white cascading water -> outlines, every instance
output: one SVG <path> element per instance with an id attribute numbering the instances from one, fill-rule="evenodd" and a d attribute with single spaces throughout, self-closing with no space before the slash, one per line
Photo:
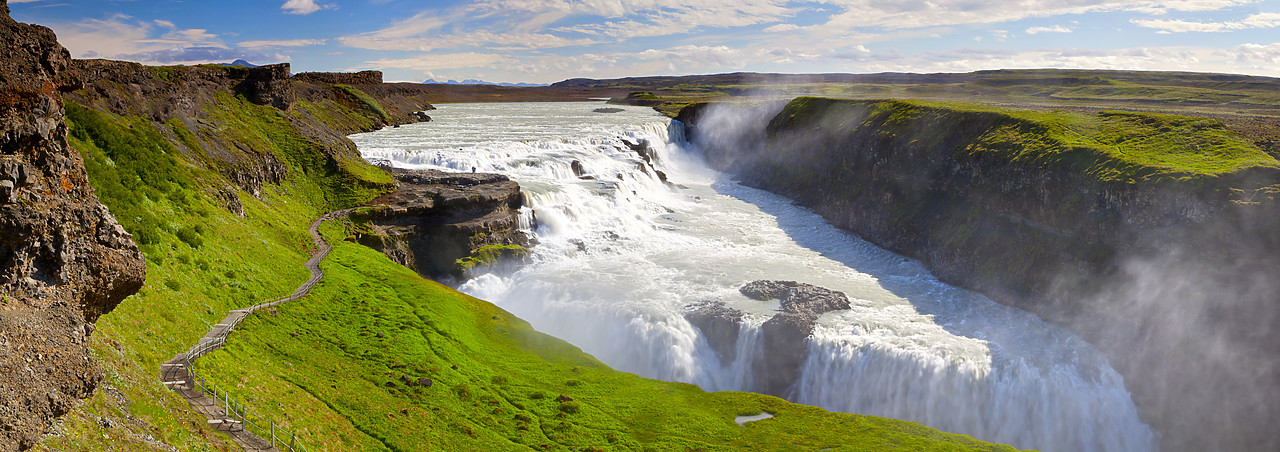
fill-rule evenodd
<path id="1" fill-rule="evenodd" d="M 1050 451 L 1154 451 L 1155 434 L 1141 421 L 1122 380 L 1101 353 L 1063 329 L 969 291 L 942 284 L 917 262 L 873 246 L 778 196 L 739 185 L 703 165 L 683 141 L 680 126 L 647 108 L 625 107 L 621 113 L 593 113 L 598 103 L 542 103 L 534 104 L 445 104 L 431 114 L 435 121 L 351 136 L 367 159 L 387 159 L 398 167 L 503 173 L 520 183 L 525 195 L 524 223 L 537 238 L 530 263 L 511 273 L 482 275 L 459 289 L 495 303 L 532 323 L 536 328 L 569 341 L 616 368 L 649 377 L 696 384 L 708 390 L 754 390 L 749 362 L 760 347 L 759 327 L 778 307 L 778 303 L 749 300 L 737 291 L 742 284 L 759 279 L 794 280 L 845 292 L 854 308 L 822 315 L 810 343 L 800 379 L 788 394 L 793 401 L 840 411 L 905 419 L 985 440 Z M 721 362 L 704 337 L 683 316 L 691 304 L 716 300 L 746 313 L 733 362 Z M 649 141 L 653 165 L 645 165 L 625 142 Z M 594 180 L 577 178 L 571 165 L 576 159 Z M 666 173 L 675 187 L 660 182 L 654 168 Z"/>

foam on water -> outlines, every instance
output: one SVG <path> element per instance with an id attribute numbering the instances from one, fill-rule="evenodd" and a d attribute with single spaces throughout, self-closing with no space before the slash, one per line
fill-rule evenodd
<path id="1" fill-rule="evenodd" d="M 736 288 L 756 279 L 795 280 L 846 292 L 854 308 L 823 315 L 810 343 L 800 380 L 789 392 L 789 399 L 833 410 L 900 418 L 983 439 L 1051 451 L 1142 451 L 1155 449 L 1155 435 L 1140 419 L 1122 380 L 1097 350 L 1065 331 L 1030 314 L 940 282 L 917 262 L 878 248 L 826 223 L 822 218 L 775 195 L 739 185 L 699 163 L 696 150 L 686 149 L 679 126 L 646 108 L 627 107 L 619 114 L 592 113 L 596 103 L 536 104 L 445 104 L 432 114 L 434 121 L 352 136 L 366 159 L 386 159 L 401 167 L 504 173 L 520 183 L 526 195 L 522 222 L 538 239 L 529 264 L 511 274 L 484 274 L 459 289 L 495 303 L 531 322 L 536 328 L 569 341 L 616 368 L 653 378 L 694 383 L 708 390 L 754 390 L 750 361 L 763 344 L 759 326 L 777 309 L 777 303 L 748 300 Z M 721 362 L 699 331 L 683 318 L 688 305 L 713 299 L 745 312 L 733 362 Z M 647 165 L 626 145 L 644 139 L 651 143 L 653 163 Z M 571 166 L 576 159 L 594 180 L 579 179 Z M 664 171 L 679 188 L 662 183 L 654 169 Z"/>

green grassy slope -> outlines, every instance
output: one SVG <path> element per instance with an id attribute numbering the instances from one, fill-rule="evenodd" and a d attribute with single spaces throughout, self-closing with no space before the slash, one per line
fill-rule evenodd
<path id="1" fill-rule="evenodd" d="M 299 263 L 305 260 L 311 243 L 305 227 L 322 211 L 363 203 L 390 187 L 388 176 L 359 162 L 318 159 L 318 145 L 301 137 L 279 111 L 225 95 L 206 108 L 223 126 L 217 133 L 188 131 L 177 121 L 161 125 L 138 117 L 123 118 L 67 103 L 70 144 L 83 155 L 91 184 L 101 199 L 140 246 L 149 265 L 146 286 L 98 321 L 92 340 L 93 354 L 106 368 L 106 382 L 94 396 L 66 417 L 37 450 L 167 450 L 161 442 L 186 450 L 235 450 L 221 435 L 206 428 L 204 417 L 191 414 L 184 401 L 158 383 L 158 365 L 188 348 L 229 311 L 290 292 L 308 276 Z M 286 164 L 289 175 L 281 185 L 268 185 L 260 200 L 240 191 L 245 216 L 232 215 L 211 193 L 229 184 L 215 169 L 217 164 L 198 148 L 214 139 L 240 144 L 243 148 L 272 153 Z M 345 170 L 358 164 L 360 172 Z"/>
<path id="2" fill-rule="evenodd" d="M 885 100 L 864 101 L 801 97 L 790 102 L 774 120 L 771 129 L 778 130 L 800 127 L 854 132 L 859 127 L 890 138 L 901 134 L 929 148 L 941 145 L 942 140 L 953 139 L 958 130 L 974 136 L 963 142 L 947 144 L 972 155 L 984 154 L 1017 162 L 1034 162 L 1047 168 L 1064 167 L 1107 181 L 1128 182 L 1210 178 L 1255 167 L 1280 168 L 1280 163 L 1249 140 L 1227 128 L 1218 120 L 1165 114 L 1104 111 L 1093 113 L 1008 109 L 968 103 Z"/>
<path id="3" fill-rule="evenodd" d="M 903 421 L 828 412 L 763 395 L 733 392 L 707 393 L 692 385 L 656 381 L 613 370 L 568 344 L 535 331 L 527 323 L 493 305 L 424 279 L 373 250 L 343 240 L 348 234 L 341 226 L 331 224 L 323 228 L 335 249 L 324 265 L 327 278 L 305 299 L 281 306 L 277 314 L 254 315 L 243 323 L 225 349 L 207 357 L 201 365 L 209 376 L 303 437 L 309 450 L 627 450 L 826 450 L 1012 450 L 1004 446 L 992 445 Z M 738 427 L 735 415 L 773 412 L 777 417 Z M 431 387 L 404 384 L 408 380 L 431 379 Z"/>

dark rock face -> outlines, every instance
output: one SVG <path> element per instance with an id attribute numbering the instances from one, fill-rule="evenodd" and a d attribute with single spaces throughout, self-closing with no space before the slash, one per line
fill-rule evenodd
<path id="1" fill-rule="evenodd" d="M 383 84 L 383 73 L 380 71 L 362 71 L 354 73 L 312 72 L 303 72 L 292 77 L 296 80 L 328 84 L 346 84 L 350 85 L 373 84 Z"/>
<path id="2" fill-rule="evenodd" d="M 780 300 L 782 309 L 784 313 L 810 314 L 816 316 L 830 311 L 850 309 L 850 303 L 844 293 L 820 287 L 791 281 L 771 281 L 763 280 L 749 283 L 740 288 L 741 293 L 750 298 L 764 301 L 774 299 Z"/>
<path id="3" fill-rule="evenodd" d="M 827 312 L 850 309 L 850 303 L 844 293 L 795 281 L 773 281 L 763 280 L 748 283 L 739 289 L 741 293 L 750 298 L 763 301 L 779 299 L 782 310 L 762 325 L 758 355 L 753 358 L 751 370 L 756 386 L 753 390 L 786 398 L 789 390 L 800 377 L 800 368 L 807 357 L 807 344 L 819 316 Z M 736 347 L 743 313 L 718 302 L 697 306 L 685 318 L 701 331 L 723 362 L 736 359 Z"/>
<path id="4" fill-rule="evenodd" d="M 1201 181 L 1105 182 L 1082 172 L 1032 161 L 1013 161 L 965 151 L 975 138 L 991 128 L 1011 125 L 1011 120 L 992 113 L 932 111 L 924 121 L 897 123 L 879 116 L 876 110 L 897 108 L 889 101 L 814 101 L 811 109 L 792 115 L 776 115 L 781 105 L 764 112 L 741 111 L 727 117 L 706 104 L 685 109 L 677 119 L 689 126 L 685 136 L 704 147 L 709 162 L 746 184 L 783 195 L 879 246 L 920 259 L 939 278 L 1067 326 L 1109 354 L 1113 366 L 1122 373 L 1145 420 L 1161 433 L 1165 450 L 1277 449 L 1280 439 L 1272 431 L 1280 419 L 1280 338 L 1274 331 L 1280 320 L 1280 232 L 1280 173 L 1263 167 Z M 730 119 L 753 118 L 754 125 L 732 130 Z"/>
<path id="5" fill-rule="evenodd" d="M 220 96 L 241 96 L 253 103 L 272 106 L 288 113 L 282 116 L 307 140 L 319 145 L 330 166 L 336 168 L 339 162 L 360 159 L 359 152 L 346 135 L 377 130 L 384 118 L 369 122 L 328 120 L 311 116 L 311 112 L 292 108 L 298 99 L 321 105 L 337 103 L 369 116 L 380 115 L 370 110 L 371 106 L 350 102 L 346 95 L 330 85 L 320 85 L 289 76 L 290 66 L 284 64 L 247 68 L 215 66 L 149 67 L 134 63 L 103 60 L 74 60 L 67 77 L 74 91 L 66 94 L 67 98 L 81 105 L 123 116 L 140 116 L 167 126 L 175 119 L 196 138 L 196 149 L 187 149 L 194 162 L 211 164 L 212 168 L 226 176 L 235 186 L 209 194 L 223 201 L 229 211 L 239 214 L 242 210 L 235 187 L 257 198 L 263 194 L 263 187 L 281 182 L 288 176 L 287 167 L 277 154 L 259 143 L 233 139 L 210 119 L 207 108 L 217 103 Z M 410 113 L 434 108 L 425 100 L 426 89 L 416 84 L 360 85 L 359 89 L 372 97 L 386 113 L 391 124 L 405 124 L 419 121 Z M 359 80 L 374 80 L 368 76 Z"/>
<path id="6" fill-rule="evenodd" d="M 528 238 L 518 227 L 518 210 L 523 203 L 518 184 L 499 174 L 473 173 L 451 173 L 435 170 L 414 170 L 392 169 L 399 184 L 397 191 L 374 200 L 369 207 L 352 212 L 352 218 L 357 221 L 367 221 L 371 227 L 371 232 L 358 238 L 361 243 L 381 251 L 393 260 L 431 278 L 448 281 L 466 278 L 465 270 L 457 267 L 458 260 L 470 256 L 480 248 L 493 245 L 528 245 Z"/>
<path id="7" fill-rule="evenodd" d="M 624 138 L 622 138 L 623 143 L 627 145 L 629 149 L 638 154 L 645 163 L 652 164 L 650 143 L 644 139 L 640 139 L 634 143 Z"/>
<path id="8" fill-rule="evenodd" d="M 68 99 L 85 106 L 124 116 L 141 116 L 162 124 L 177 118 L 194 136 L 215 136 L 218 128 L 209 121 L 205 109 L 219 93 L 243 96 L 253 102 L 286 110 L 292 108 L 297 96 L 288 78 L 289 66 L 284 64 L 250 68 L 199 66 L 188 67 L 154 68 L 127 62 L 103 60 L 75 60 L 71 64 L 69 77 L 78 89 L 67 95 Z M 287 175 L 286 165 L 273 153 L 247 144 L 215 139 L 200 141 L 202 148 L 190 150 L 203 153 L 216 163 L 217 169 L 242 190 L 259 198 L 265 185 L 281 183 Z M 229 210 L 239 204 L 239 200 L 227 199 Z M 196 157 L 195 162 L 207 159 Z M 225 199 L 225 194 L 215 194 Z M 227 192 L 235 196 L 233 189 Z"/>
<path id="9" fill-rule="evenodd" d="M 737 358 L 736 345 L 738 341 L 743 313 L 737 310 L 726 307 L 723 302 L 713 302 L 698 306 L 691 312 L 687 313 L 685 317 L 689 322 L 700 330 L 722 362 L 731 362 Z"/>
<path id="10" fill-rule="evenodd" d="M 289 80 L 290 76 L 290 65 L 286 63 L 272 65 L 260 66 L 249 69 L 248 75 L 241 84 L 237 87 L 237 91 L 244 93 L 250 101 L 262 105 L 271 105 L 281 110 L 287 111 L 292 109 L 296 101 L 296 95 Z"/>
<path id="11" fill-rule="evenodd" d="M 103 377 L 98 363 L 89 359 L 89 337 L 95 320 L 142 287 L 146 266 L 130 235 L 123 230 L 90 189 L 80 155 L 68 147 L 60 89 L 66 89 L 70 56 L 48 28 L 17 23 L 8 16 L 7 2 L 0 0 L 0 450 L 29 449 L 55 418 L 68 412 L 77 400 L 90 396 Z"/>

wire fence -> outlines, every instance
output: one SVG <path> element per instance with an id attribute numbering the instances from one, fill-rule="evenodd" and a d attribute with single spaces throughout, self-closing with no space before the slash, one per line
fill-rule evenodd
<path id="1" fill-rule="evenodd" d="M 198 358 L 223 347 L 229 334 L 246 318 L 258 309 L 275 307 L 281 303 L 303 298 L 324 276 L 319 264 L 333 248 L 321 238 L 318 231 L 319 225 L 323 222 L 346 214 L 351 209 L 344 209 L 329 213 L 316 220 L 309 228 L 317 250 L 304 265 L 312 272 L 310 278 L 292 294 L 272 299 L 250 307 L 233 311 L 219 324 L 213 326 L 209 333 L 185 353 L 168 364 L 162 365 L 162 380 L 167 384 L 186 383 L 164 375 L 166 366 L 182 365 L 192 389 L 200 391 L 211 399 L 215 406 L 223 408 L 224 416 L 219 419 L 210 419 L 210 423 L 222 424 L 229 431 L 240 428 L 251 433 L 264 442 L 269 442 L 269 449 L 292 452 L 309 452 L 305 446 L 298 442 L 297 434 L 283 429 L 274 422 L 250 411 L 245 405 L 234 399 L 224 390 L 219 388 L 216 383 L 211 383 L 200 374 L 195 363 Z"/>
<path id="2" fill-rule="evenodd" d="M 243 404 L 232 398 L 227 391 L 218 387 L 216 383 L 211 383 L 199 374 L 195 361 L 206 354 L 223 347 L 229 334 L 251 313 L 252 309 L 236 311 L 235 320 L 228 324 L 214 326 L 223 330 L 217 334 L 203 339 L 189 350 L 184 358 L 183 363 L 186 367 L 192 386 L 205 394 L 218 406 L 222 407 L 226 415 L 223 419 L 209 421 L 223 423 L 229 429 L 239 427 L 252 433 L 262 440 L 269 442 L 270 446 L 281 451 L 296 452 L 308 452 L 307 448 L 298 441 L 296 433 L 287 431 L 279 426 L 273 421 L 266 419 L 251 411 Z"/>

